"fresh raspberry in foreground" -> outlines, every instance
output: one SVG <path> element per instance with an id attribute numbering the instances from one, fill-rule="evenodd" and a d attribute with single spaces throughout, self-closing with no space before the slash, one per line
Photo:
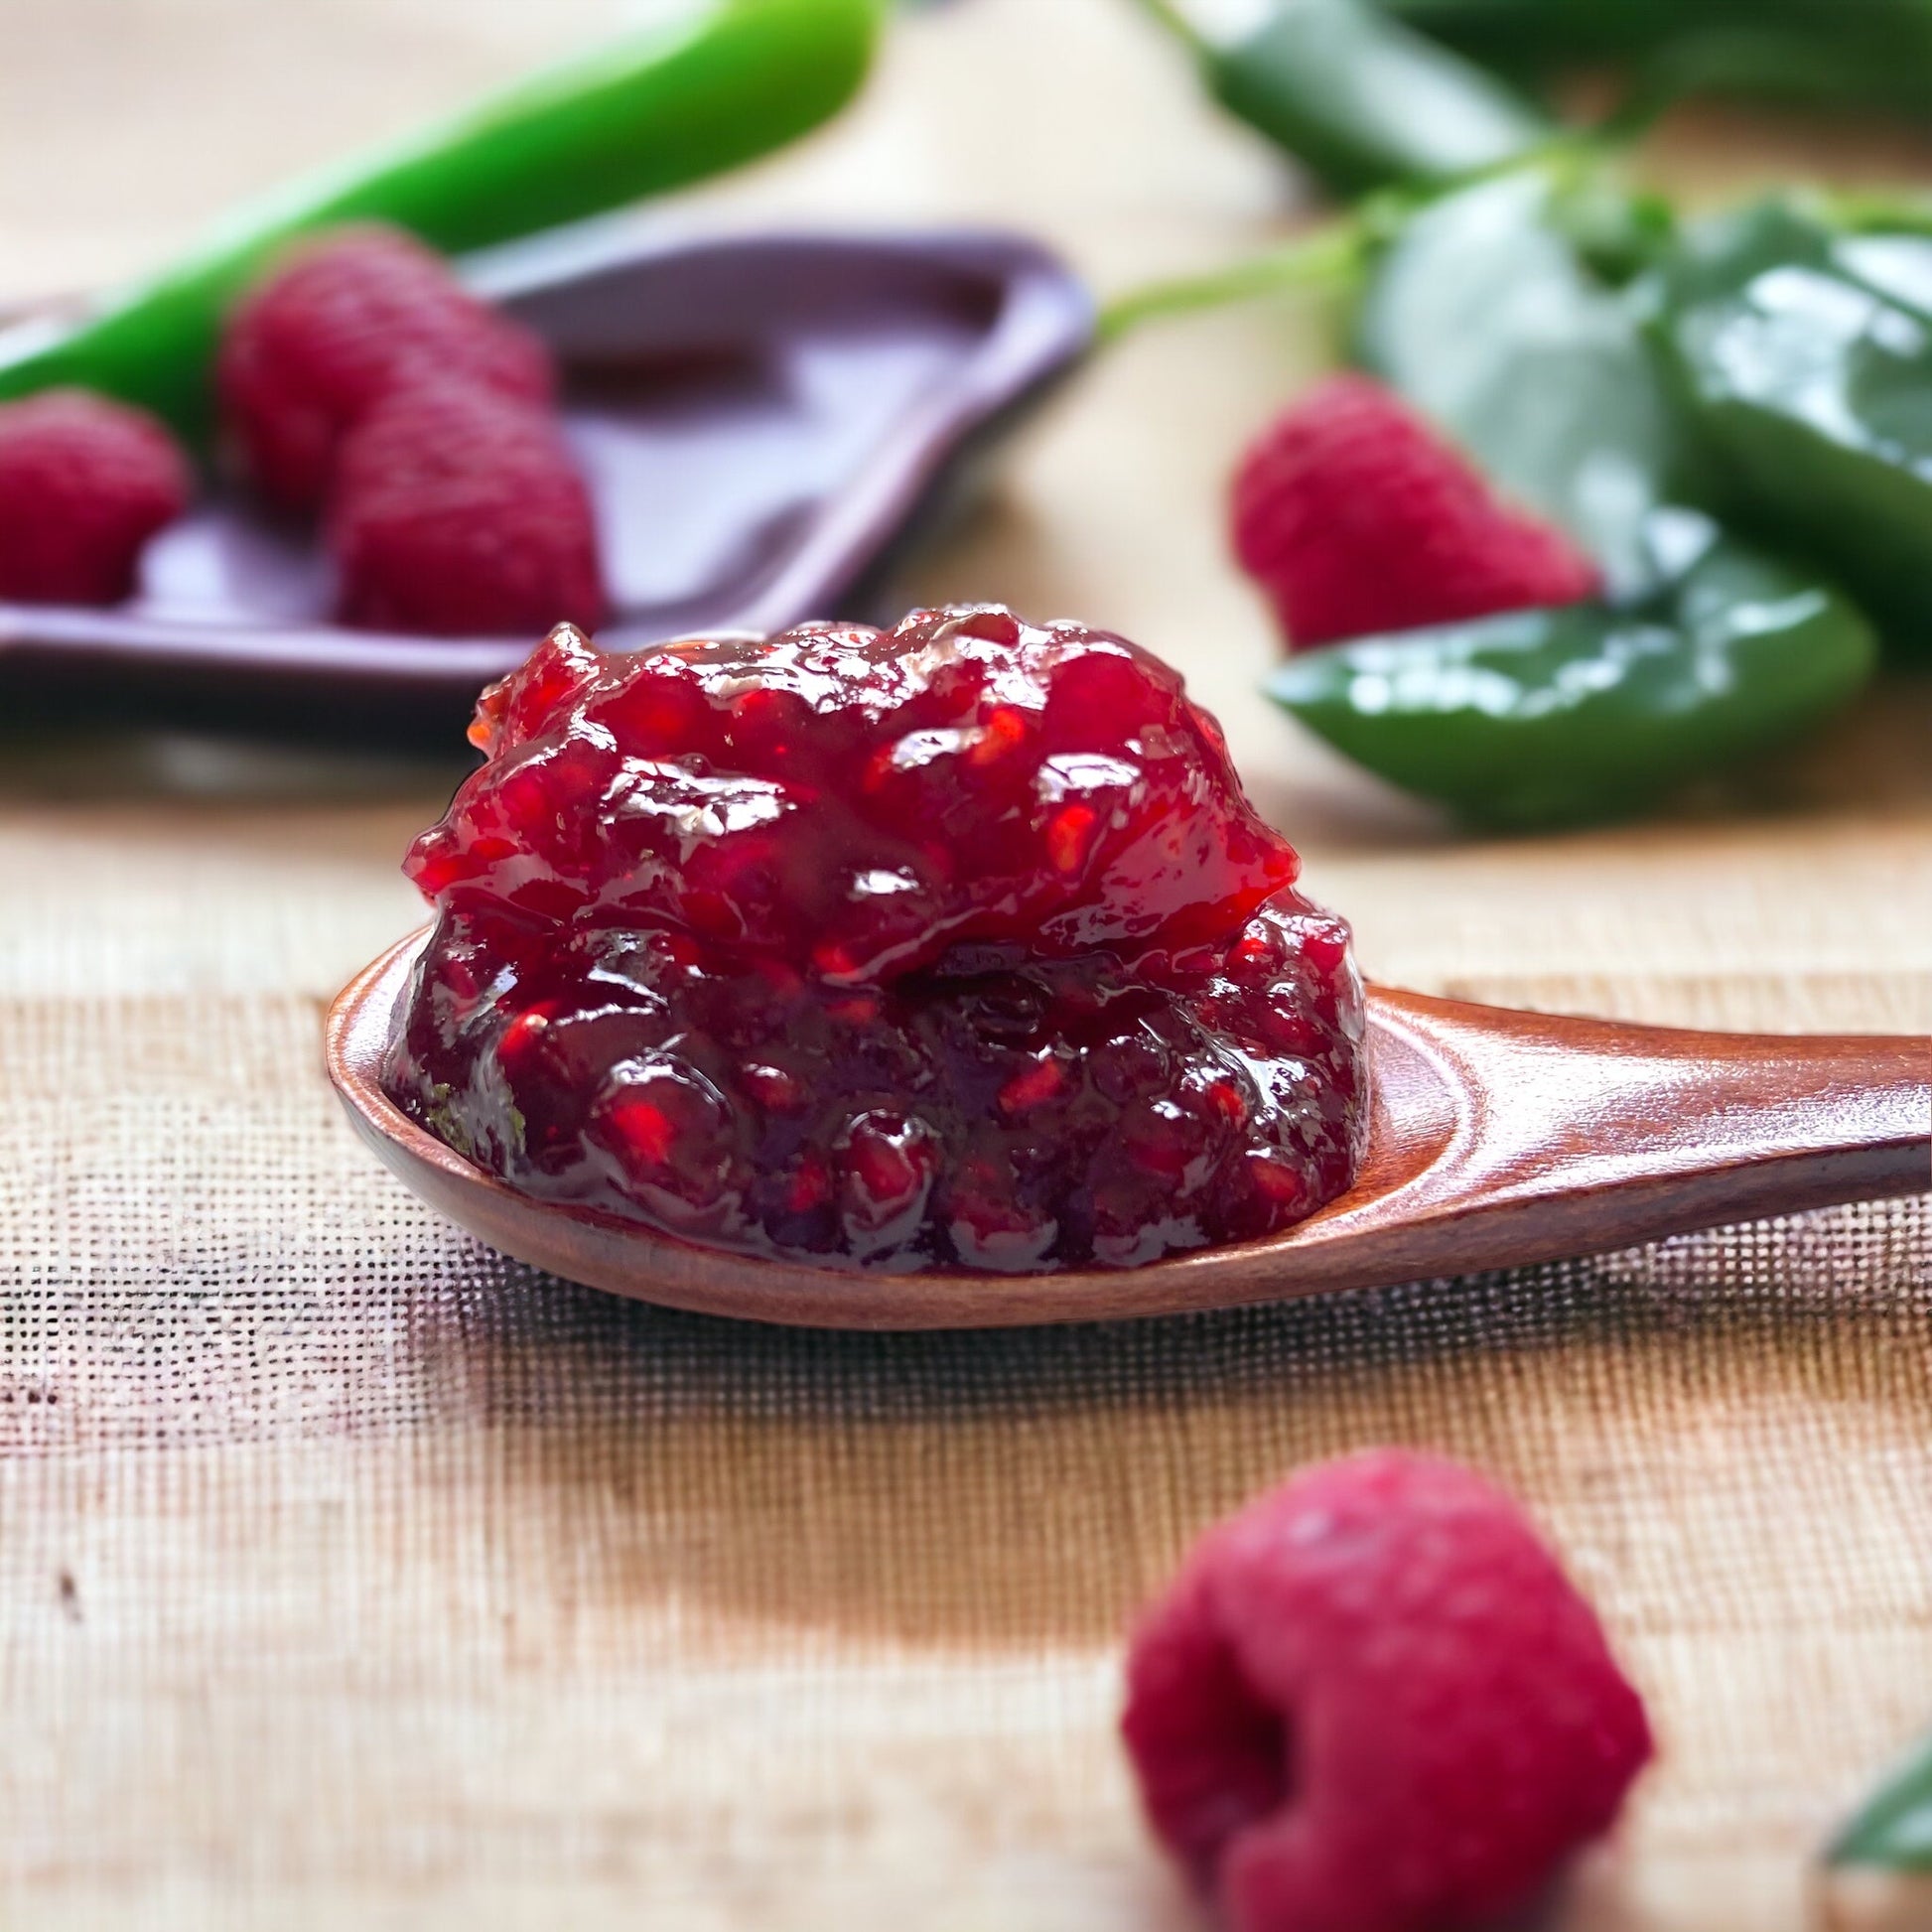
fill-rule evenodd
<path id="1" fill-rule="evenodd" d="M 1277 419 L 1249 449 L 1236 475 L 1232 498 L 1233 541 L 1240 565 L 1268 591 L 1291 645 L 1305 647 L 1525 609 L 1579 604 L 1601 591 L 1601 572 L 1561 529 L 1502 501 L 1477 470 L 1399 397 L 1363 375 L 1343 374 L 1324 380 Z"/>
<path id="2" fill-rule="evenodd" d="M 1154 1828 L 1235 1932 L 1430 1932 L 1479 1925 L 1533 1898 L 1573 1852 L 1606 1832 L 1654 1747 L 1642 1704 L 1612 1659 L 1596 1618 L 1513 1501 L 1470 1470 L 1422 1455 L 1384 1449 L 1311 1469 L 1207 1533 L 1134 1638 L 1123 1730 Z"/>
<path id="3" fill-rule="evenodd" d="M 186 459 L 165 427 L 146 412 L 82 390 L 63 388 L 0 406 L 0 599 L 94 605 L 118 604 L 133 592 L 141 550 L 152 536 L 182 513 L 191 494 L 191 473 Z"/>
<path id="4" fill-rule="evenodd" d="M 763 640 L 703 639 L 634 655 L 605 655 L 564 629 L 482 703 L 475 735 L 489 757 L 407 863 L 440 914 L 384 1074 L 391 1098 L 465 1156 L 535 1196 L 594 1205 L 715 1247 L 844 1266 L 1019 1271 L 1137 1264 L 1176 1251 L 1269 1234 L 1308 1215 L 1349 1184 L 1364 1135 L 1363 1004 L 1344 925 L 1293 892 L 1298 858 L 1242 796 L 1217 730 L 1163 663 L 1114 635 L 969 607 L 912 613 L 895 631 L 816 623 Z"/>
<path id="5" fill-rule="evenodd" d="M 557 423 L 546 413 L 474 387 L 432 384 L 400 390 L 369 413 L 344 443 L 326 533 L 339 571 L 338 611 L 345 621 L 362 626 L 449 635 L 480 635 L 539 631 L 561 621 L 595 625 L 605 605 L 592 501 Z"/>
<path id="6" fill-rule="evenodd" d="M 372 408 L 400 389 L 429 380 L 460 382 L 535 406 L 548 404 L 555 382 L 548 352 L 536 337 L 479 301 L 458 282 L 442 257 L 400 229 L 359 225 L 299 246 L 237 305 L 227 325 L 215 371 L 225 429 L 250 480 L 271 500 L 290 510 L 320 505 L 334 476 L 342 440 Z"/>

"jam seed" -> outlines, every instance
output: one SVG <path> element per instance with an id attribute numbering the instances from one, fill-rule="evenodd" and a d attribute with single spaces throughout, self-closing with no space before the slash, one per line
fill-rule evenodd
<path id="1" fill-rule="evenodd" d="M 1002 1087 L 997 1098 L 1000 1109 L 1010 1117 L 1025 1113 L 1055 1097 L 1065 1084 L 1064 1070 L 1057 1060 L 1047 1057 L 1030 1064 L 1014 1075 Z"/>

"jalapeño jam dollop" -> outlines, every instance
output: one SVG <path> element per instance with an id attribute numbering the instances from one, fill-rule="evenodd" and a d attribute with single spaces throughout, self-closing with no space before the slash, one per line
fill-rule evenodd
<path id="1" fill-rule="evenodd" d="M 390 1097 L 453 1148 L 534 1197 L 594 1206 L 699 1243 L 828 1265 L 1013 1272 L 1114 1265 L 1270 1234 L 1310 1214 L 1349 1184 L 1365 1133 L 1363 1004 L 1345 924 L 1297 894 L 1298 855 L 1247 803 L 1217 728 L 1165 663 L 1120 637 L 1066 621 L 1035 626 L 994 606 L 914 612 L 892 630 L 820 622 L 761 639 L 696 639 L 633 654 L 603 653 L 566 625 L 483 699 L 472 735 L 487 757 L 406 863 L 439 914 L 384 1071 Z"/>

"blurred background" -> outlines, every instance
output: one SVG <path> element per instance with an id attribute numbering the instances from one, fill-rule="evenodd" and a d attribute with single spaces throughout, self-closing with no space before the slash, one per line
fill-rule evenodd
<path id="1" fill-rule="evenodd" d="M 1289 297 L 1144 332 L 1071 380 L 987 463 L 972 510 L 872 596 L 880 612 L 948 597 L 985 598 L 1118 627 L 1172 658 L 1226 727 L 1249 789 L 1316 860 L 1316 884 L 1354 908 L 1373 969 L 1412 986 L 1445 983 L 1435 937 L 1461 915 L 1408 916 L 1417 889 L 1450 908 L 1467 902 L 1465 884 L 1509 892 L 1512 861 L 1502 849 L 1438 851 L 1447 835 L 1439 815 L 1364 776 L 1257 696 L 1280 647 L 1263 601 L 1228 561 L 1224 496 L 1232 464 L 1261 421 L 1333 359 L 1332 308 Z M 415 125 L 609 34 L 678 17 L 676 0 L 545 7 L 311 4 L 264 7 L 207 0 L 5 0 L 11 54 L 0 73 L 0 299 L 19 307 L 100 288 L 164 264 L 238 198 Z M 1207 100 L 1178 51 L 1133 0 L 954 0 L 900 10 L 863 98 L 824 130 L 744 170 L 639 210 L 644 228 L 986 224 L 1040 236 L 1101 293 L 1237 259 L 1318 220 L 1325 203 L 1279 151 Z M 1636 167 L 1694 205 L 1793 181 L 1899 185 L 1932 174 L 1932 141 L 1872 114 L 1811 117 L 1703 104 L 1674 113 L 1643 146 Z M 254 756 L 169 737 L 117 737 L 92 763 L 82 735 L 34 723 L 10 738 L 5 783 L 97 795 L 103 784 L 411 792 L 394 824 L 407 825 L 460 764 L 414 782 L 341 745 L 342 757 Z M 1819 807 L 1863 813 L 1921 809 L 1929 788 L 1927 687 L 1921 679 L 1876 693 L 1823 739 L 1736 781 L 1705 836 L 1721 847 L 1741 837 L 1740 815 Z M 1591 976 L 1602 961 L 1597 864 L 1689 864 L 1668 832 L 1614 832 L 1587 866 L 1534 870 L 1534 897 L 1578 888 L 1574 916 L 1536 919 L 1511 949 L 1524 974 Z M 1822 934 L 1800 972 L 1810 1004 L 1785 1019 L 1828 1025 L 1833 970 L 1879 967 L 1863 942 Z M 1720 942 L 1740 969 L 1763 960 L 1763 934 L 1728 916 Z M 1366 864 L 1403 914 L 1383 919 L 1357 881 Z M 1837 860 L 1855 870 L 1884 862 L 1867 839 L 1851 838 Z M 1775 1024 L 1789 992 L 1772 992 L 1753 1011 Z M 1916 999 L 1915 973 L 1900 979 L 1900 1014 Z M 1615 988 L 1589 985 L 1597 1006 L 1619 1003 Z"/>
<path id="2" fill-rule="evenodd" d="M 1475 1457 L 1529 1495 L 1609 1616 L 1662 1720 L 1667 1754 L 1625 1841 L 1561 1922 L 1627 1932 L 1791 1932 L 1808 1921 L 1805 1860 L 1827 1823 L 1927 1717 L 1932 1324 L 1925 1216 L 1851 1210 L 1731 1243 L 1141 1331 L 885 1340 L 763 1334 L 608 1304 L 478 1250 L 404 1196 L 351 1147 L 316 1064 L 318 1014 L 348 974 L 422 916 L 397 862 L 471 762 L 467 748 L 304 744 L 40 718 L 0 701 L 0 1909 L 19 1927 L 921 1927 L 923 1932 L 1178 1932 L 1196 1918 L 1141 1831 L 1113 1737 L 1120 1624 L 1203 1521 L 1305 1457 L 1393 1437 Z M 1281 650 L 1268 609 L 1227 557 L 1226 479 L 1248 436 L 1332 360 L 1332 315 L 1292 298 L 1145 331 L 1073 374 L 980 464 L 980 488 L 874 592 L 882 609 L 963 597 L 1116 627 L 1169 657 L 1221 720 L 1256 802 L 1304 850 L 1310 891 L 1348 912 L 1372 976 L 1459 998 L 1742 1030 L 1923 1031 L 1932 1026 L 1932 685 L 1891 680 L 1821 735 L 1661 818 L 1538 837 L 1472 836 L 1348 764 L 1258 695 Z M 0 306 L 56 305 L 162 265 L 237 199 L 447 109 L 599 37 L 678 13 L 670 0 L 0 0 Z M 899 10 L 862 98 L 808 141 L 636 214 L 647 229 L 991 224 L 1040 237 L 1100 294 L 1216 265 L 1299 232 L 1327 206 L 1284 156 L 1213 106 L 1162 28 L 1129 0 L 948 0 Z M 1694 204 L 1799 180 L 1932 186 L 1932 137 L 1885 121 L 1699 105 L 1671 113 L 1634 165 Z"/>

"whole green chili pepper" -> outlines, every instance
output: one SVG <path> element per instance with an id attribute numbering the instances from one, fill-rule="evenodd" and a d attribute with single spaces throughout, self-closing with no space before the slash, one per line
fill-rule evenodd
<path id="1" fill-rule="evenodd" d="M 582 216 L 733 167 L 801 134 L 843 105 L 864 75 L 879 26 L 879 0 L 720 0 L 685 25 L 636 36 L 542 73 L 447 121 L 371 155 L 293 184 L 237 211 L 183 263 L 117 298 L 53 340 L 32 328 L 0 338 L 0 397 L 65 382 L 85 385 L 150 406 L 193 435 L 206 427 L 209 406 L 208 366 L 221 315 L 266 257 L 304 230 L 345 220 L 374 217 L 404 225 L 446 251 L 478 248 Z"/>
<path id="2" fill-rule="evenodd" d="M 1822 579 L 1725 539 L 1692 512 L 1666 512 L 1652 522 L 1662 549 L 1691 544 L 1697 559 L 1635 607 L 1594 605 L 1519 613 L 1300 652 L 1273 676 L 1269 692 L 1306 725 L 1383 777 L 1481 823 L 1522 826 L 1586 819 L 1641 806 L 1667 790 L 1791 738 L 1856 695 L 1872 670 L 1876 645 L 1859 610 Z"/>
<path id="3" fill-rule="evenodd" d="M 1910 114 L 1932 114 L 1932 0 L 1382 0 L 1401 19 L 1478 59 L 1514 72 L 1583 62 L 1619 62 L 1633 68 L 1645 92 L 1661 97 L 1716 91 L 1821 104 L 1843 102 L 1878 105 Z"/>
<path id="4" fill-rule="evenodd" d="M 1895 648 L 1932 658 L 1932 237 L 1836 221 L 1823 207 L 1773 202 L 1693 229 L 1647 287 L 1649 325 L 1685 418 L 1718 460 L 1733 510 L 1763 532 L 1827 564 L 1871 611 Z M 1868 210 L 1863 219 L 1884 223 L 1883 210 Z"/>
<path id="5" fill-rule="evenodd" d="M 1312 170 L 1331 190 L 1352 195 L 1393 183 L 1443 180 L 1486 169 L 1549 142 L 1556 131 L 1546 115 L 1491 73 L 1400 23 L 1371 0 L 1256 0 L 1246 7 L 1200 6 L 1197 0 L 1141 0 L 1193 48 L 1210 90 L 1222 104 Z"/>
<path id="6" fill-rule="evenodd" d="M 1192 42 L 1214 94 L 1342 192 L 1472 174 L 1549 144 L 1555 129 L 1526 96 L 1555 69 L 1582 62 L 1615 64 L 1625 70 L 1632 91 L 1617 119 L 1636 123 L 1682 95 L 1715 92 L 1819 105 L 1853 104 L 1932 117 L 1932 0 L 1141 0 Z"/>

